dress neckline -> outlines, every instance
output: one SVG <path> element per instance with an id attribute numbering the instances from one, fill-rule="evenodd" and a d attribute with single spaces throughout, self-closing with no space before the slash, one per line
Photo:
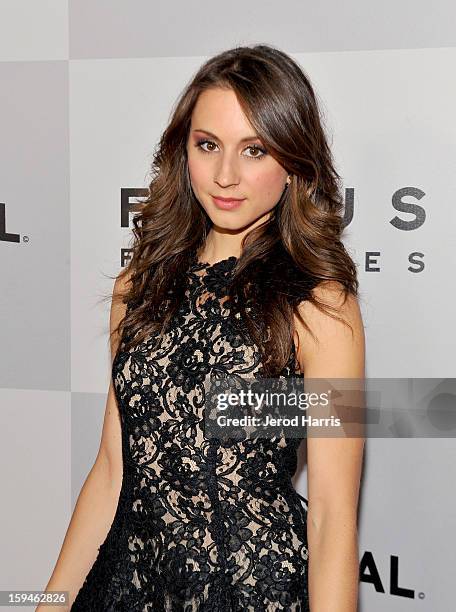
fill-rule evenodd
<path id="1" fill-rule="evenodd" d="M 235 256 L 229 256 L 220 260 L 216 262 L 210 263 L 206 261 L 201 261 L 198 259 L 196 251 L 193 251 L 191 259 L 191 268 L 201 270 L 203 269 L 208 271 L 225 270 L 231 269 L 237 262 L 239 258 Z"/>

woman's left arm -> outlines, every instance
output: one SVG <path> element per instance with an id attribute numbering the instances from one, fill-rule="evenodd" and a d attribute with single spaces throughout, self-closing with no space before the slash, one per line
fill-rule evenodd
<path id="1" fill-rule="evenodd" d="M 311 612 L 356 612 L 358 599 L 359 567 L 357 513 L 364 442 L 364 437 L 344 438 L 307 437 L 308 515 L 307 529 L 309 552 L 309 577 L 308 582 Z M 317 298 L 338 309 L 336 313 L 351 325 L 353 332 L 346 325 L 321 312 L 309 302 L 302 302 L 299 307 L 300 313 L 315 335 L 317 342 L 297 320 L 298 347 L 297 356 L 305 378 L 347 378 L 365 380 L 365 339 L 362 319 L 357 299 L 351 294 L 343 305 L 338 283 L 331 283 L 324 288 L 314 290 Z"/>

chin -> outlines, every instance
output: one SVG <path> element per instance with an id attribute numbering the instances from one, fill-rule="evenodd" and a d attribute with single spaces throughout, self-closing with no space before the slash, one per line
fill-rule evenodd
<path id="1" fill-rule="evenodd" d="M 233 214 L 229 216 L 225 214 L 216 214 L 212 215 L 208 215 L 214 225 L 218 227 L 223 228 L 235 230 L 240 229 L 250 224 L 252 221 L 248 220 L 244 220 L 241 215 Z"/>

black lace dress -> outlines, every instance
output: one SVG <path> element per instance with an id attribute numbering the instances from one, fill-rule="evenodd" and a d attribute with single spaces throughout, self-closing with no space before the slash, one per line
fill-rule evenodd
<path id="1" fill-rule="evenodd" d="M 230 374 L 251 378 L 261 371 L 258 348 L 241 341 L 230 308 L 222 297 L 237 258 L 230 257 L 211 265 L 197 260 L 195 255 L 190 263 L 186 295 L 171 329 L 158 348 L 147 347 L 147 341 L 128 351 L 119 351 L 113 363 L 112 375 L 122 423 L 123 482 L 113 523 L 72 606 L 71 611 L 180 612 L 255 612 L 274 611 L 307 612 L 309 608 L 307 582 L 308 552 L 306 532 L 307 502 L 294 489 L 291 479 L 297 468 L 297 449 L 302 439 L 292 438 L 249 439 L 229 445 L 204 436 L 204 383 L 209 375 Z M 294 346 L 283 376 L 300 376 Z"/>

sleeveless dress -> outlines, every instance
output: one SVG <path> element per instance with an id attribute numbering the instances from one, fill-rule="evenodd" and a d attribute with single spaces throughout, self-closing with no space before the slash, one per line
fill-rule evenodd
<path id="1" fill-rule="evenodd" d="M 237 258 L 233 256 L 212 264 L 201 262 L 193 255 L 187 272 L 185 297 L 168 332 L 157 348 L 148 346 L 147 340 L 128 351 L 122 350 L 123 342 L 113 362 L 112 375 L 122 426 L 123 479 L 117 509 L 110 529 L 72 606 L 71 611 L 180 612 L 262 612 L 269 611 L 308 612 L 308 552 L 306 528 L 307 500 L 296 492 L 291 481 L 297 466 L 297 449 L 303 438 L 248 439 L 231 444 L 204 435 L 204 383 L 208 377 L 232 375 L 250 378 L 261 375 L 259 347 L 239 335 L 236 320 L 224 295 Z M 294 345 L 282 376 L 300 376 Z"/>

